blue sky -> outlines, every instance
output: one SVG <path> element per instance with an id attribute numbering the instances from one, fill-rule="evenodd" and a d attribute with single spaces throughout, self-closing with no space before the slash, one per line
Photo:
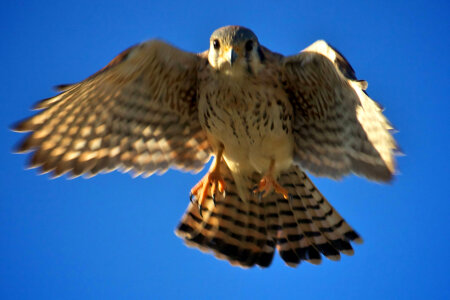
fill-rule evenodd
<path id="1" fill-rule="evenodd" d="M 251 299 L 299 297 L 313 299 L 450 299 L 449 205 L 449 108 L 450 66 L 448 57 L 450 3 L 446 1 L 300 1 L 287 2 L 191 1 L 168 2 L 158 1 L 17 1 L 7 0 L 0 11 L 1 61 L 0 75 L 2 108 L 0 112 L 0 262 L 0 299 Z M 117 172 L 88 179 L 50 179 L 46 175 L 38 176 L 35 170 L 24 170 L 28 156 L 11 154 L 11 149 L 22 136 L 7 130 L 12 123 L 29 115 L 29 108 L 38 100 L 55 95 L 52 86 L 82 80 L 102 67 L 117 54 L 132 44 L 157 37 L 190 51 L 199 52 L 207 49 L 209 36 L 215 28 L 231 24 L 246 25 L 257 34 L 261 43 L 273 50 L 285 54 L 294 54 L 318 39 L 325 39 L 342 52 L 354 67 L 358 77 L 369 81 L 369 94 L 386 108 L 385 113 L 399 131 L 396 137 L 406 155 L 398 160 L 400 173 L 390 185 L 380 185 L 352 175 L 338 182 L 323 178 L 313 178 L 319 188 L 335 207 L 364 238 L 366 243 L 356 246 L 354 257 L 345 257 L 338 263 L 325 260 L 319 267 L 305 263 L 294 269 L 287 267 L 277 256 L 270 268 L 243 270 L 186 246 L 172 233 L 188 204 L 188 191 L 202 177 L 171 171 L 162 176 L 135 179 Z"/>

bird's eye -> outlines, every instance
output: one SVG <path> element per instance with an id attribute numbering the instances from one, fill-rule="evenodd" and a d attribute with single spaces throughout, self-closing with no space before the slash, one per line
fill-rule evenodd
<path id="1" fill-rule="evenodd" d="M 253 49 L 253 42 L 254 41 L 250 40 L 246 42 L 245 47 L 246 51 L 249 52 Z"/>
<path id="2" fill-rule="evenodd" d="M 218 50 L 220 47 L 220 43 L 217 39 L 213 41 L 213 45 L 214 49 Z"/>

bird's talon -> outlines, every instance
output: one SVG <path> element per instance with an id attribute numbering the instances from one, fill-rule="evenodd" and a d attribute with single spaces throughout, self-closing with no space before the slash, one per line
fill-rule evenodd
<path id="1" fill-rule="evenodd" d="M 196 202 L 198 206 L 200 216 L 202 216 L 202 207 L 206 202 L 209 195 L 211 195 L 212 201 L 215 207 L 216 203 L 216 191 L 225 192 L 225 181 L 222 176 L 220 170 L 220 164 L 222 157 L 223 147 L 219 149 L 219 150 L 208 173 L 191 189 L 191 194 L 196 196 Z"/>
<path id="2" fill-rule="evenodd" d="M 202 218 L 203 217 L 202 212 L 202 208 L 201 204 L 198 204 L 198 208 L 199 214 Z"/>
<path id="3" fill-rule="evenodd" d="M 260 192 L 259 194 L 258 192 L 258 200 L 261 201 L 262 201 L 262 198 L 264 194 L 264 192 Z"/>
<path id="4" fill-rule="evenodd" d="M 259 197 L 260 201 L 262 197 L 266 197 L 268 195 L 273 191 L 277 194 L 281 194 L 282 195 L 284 199 L 291 199 L 291 197 L 287 190 L 280 185 L 276 180 L 274 177 L 273 173 L 274 167 L 274 161 L 272 161 L 268 171 L 262 178 L 253 190 L 254 193 L 260 192 Z"/>

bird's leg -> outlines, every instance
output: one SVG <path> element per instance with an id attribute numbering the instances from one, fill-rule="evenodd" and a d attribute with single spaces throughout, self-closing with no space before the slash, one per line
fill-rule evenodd
<path id="1" fill-rule="evenodd" d="M 290 197 L 288 191 L 279 184 L 274 177 L 274 173 L 275 161 L 276 160 L 272 159 L 268 170 L 260 181 L 253 190 L 254 193 L 258 193 L 263 197 L 267 196 L 273 189 L 276 193 L 283 195 L 284 199 L 289 199 Z"/>
<path id="2" fill-rule="evenodd" d="M 191 189 L 190 197 L 192 202 L 192 197 L 195 196 L 198 204 L 200 215 L 202 214 L 201 207 L 207 197 L 208 193 L 208 188 L 211 187 L 211 193 L 213 201 L 215 202 L 215 195 L 218 189 L 220 193 L 223 193 L 226 187 L 225 182 L 220 172 L 220 163 L 222 158 L 223 150 L 223 146 L 221 146 L 214 159 L 210 169 L 208 173 Z"/>

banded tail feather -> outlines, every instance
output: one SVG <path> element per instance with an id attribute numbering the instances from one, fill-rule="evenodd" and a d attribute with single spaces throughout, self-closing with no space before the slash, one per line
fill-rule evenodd
<path id="1" fill-rule="evenodd" d="M 221 169 L 223 177 L 226 182 L 226 193 L 216 195 L 215 204 L 209 193 L 200 215 L 197 205 L 191 202 L 175 233 L 184 240 L 188 246 L 196 247 L 205 252 L 212 252 L 217 258 L 227 260 L 233 265 L 244 267 L 251 267 L 255 265 L 262 267 L 267 267 L 271 264 L 276 248 L 287 265 L 294 267 L 304 260 L 314 264 L 320 264 L 322 255 L 332 260 L 340 260 L 340 254 L 353 255 L 353 249 L 350 242 L 362 243 L 362 239 L 346 222 L 317 189 L 304 172 L 300 170 L 297 166 L 293 166 L 279 176 L 278 182 L 293 196 L 288 201 L 280 195 L 273 193 L 261 199 L 255 196 L 244 201 L 239 197 L 233 177 L 226 164 L 222 162 Z M 260 175 L 255 172 L 249 180 L 248 192 L 251 193 L 253 187 L 260 179 Z"/>

